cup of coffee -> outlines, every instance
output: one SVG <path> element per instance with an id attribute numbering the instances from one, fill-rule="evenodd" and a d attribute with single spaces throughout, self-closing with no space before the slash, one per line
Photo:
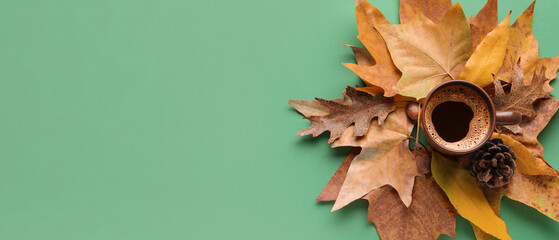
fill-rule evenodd
<path id="1" fill-rule="evenodd" d="M 432 147 L 440 152 L 450 155 L 461 155 L 470 153 L 482 147 L 491 136 L 496 125 L 518 124 L 521 120 L 521 115 L 516 112 L 499 112 L 495 111 L 494 105 L 489 95 L 480 87 L 470 82 L 462 80 L 452 80 L 443 83 L 433 88 L 424 101 L 423 108 L 421 112 L 420 119 L 424 136 Z"/>

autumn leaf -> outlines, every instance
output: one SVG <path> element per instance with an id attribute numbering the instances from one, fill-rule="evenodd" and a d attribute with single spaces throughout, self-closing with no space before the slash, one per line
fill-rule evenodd
<path id="1" fill-rule="evenodd" d="M 418 15 L 421 14 L 425 16 L 435 23 L 440 23 L 445 15 L 446 12 L 450 9 L 452 5 L 451 0 L 432 0 L 428 1 L 408 0 L 400 0 L 400 10 L 399 8 L 400 23 L 403 24 L 410 22 Z"/>
<path id="2" fill-rule="evenodd" d="M 517 141 L 508 136 L 501 134 L 497 133 L 493 133 L 490 139 L 498 138 L 502 139 L 504 143 L 508 144 L 517 157 L 516 162 L 518 172 L 528 175 L 542 175 L 555 176 L 557 175 L 554 169 L 549 166 L 541 159 L 535 157 L 531 154 L 527 148 Z"/>
<path id="3" fill-rule="evenodd" d="M 341 47 L 350 47 L 352 50 L 356 59 L 357 64 L 361 66 L 372 66 L 376 64 L 376 61 L 372 56 L 366 49 L 359 47 L 347 44 L 346 44 Z"/>
<path id="4" fill-rule="evenodd" d="M 505 132 L 504 134 L 510 137 L 519 142 L 528 149 L 533 156 L 544 160 L 543 153 L 543 147 L 539 142 L 537 138 L 539 134 L 545 127 L 551 119 L 555 114 L 559 108 L 559 99 L 545 99 L 540 101 L 534 105 L 534 109 L 536 113 L 536 117 L 527 121 L 523 121 L 519 126 L 522 130 L 520 134 L 508 133 Z"/>
<path id="5" fill-rule="evenodd" d="M 472 47 L 470 29 L 467 21 L 460 4 L 454 4 L 444 17 L 441 23 L 437 24 L 426 18 L 422 13 L 418 13 L 417 17 L 413 20 L 405 24 L 397 25 L 380 25 L 375 27 L 385 39 L 392 58 L 395 64 L 402 72 L 402 76 L 398 82 L 396 87 L 399 94 L 420 99 L 424 98 L 431 89 L 437 85 L 443 82 L 445 78 L 456 78 L 451 73 L 454 67 L 467 60 L 472 53 Z"/>
<path id="6" fill-rule="evenodd" d="M 288 100 L 288 104 L 306 117 L 315 116 L 327 116 L 329 113 L 328 109 L 324 106 L 317 100 Z M 338 104 L 349 105 L 351 102 L 350 98 L 346 95 L 344 90 L 344 96 L 345 97 L 331 100 L 332 101 L 338 103 Z"/>
<path id="7" fill-rule="evenodd" d="M 373 222 L 377 228 L 379 235 L 382 240 L 421 239 L 436 239 L 442 234 L 447 234 L 453 239 L 455 235 L 455 219 L 456 211 L 444 193 L 437 184 L 433 178 L 416 177 L 413 192 L 413 200 L 408 209 L 400 200 L 397 191 L 393 188 L 389 186 L 384 186 L 368 194 L 363 198 L 369 200 L 368 221 Z"/>
<path id="8" fill-rule="evenodd" d="M 493 83 L 493 75 L 497 73 L 501 66 L 505 55 L 509 34 L 510 14 L 492 31 L 483 39 L 467 62 L 459 78 L 465 80 L 475 83 L 481 87 L 485 87 Z"/>
<path id="9" fill-rule="evenodd" d="M 534 176 L 526 175 L 517 172 L 507 185 L 499 189 L 482 188 L 488 200 L 491 204 L 497 214 L 500 209 L 501 197 L 506 196 L 511 199 L 522 203 L 535 209 L 550 218 L 556 221 L 559 221 L 559 197 L 559 188 L 556 187 L 559 185 L 559 178 L 556 176 Z M 491 235 L 474 226 L 474 231 L 478 240 L 485 240 L 494 239 Z"/>
<path id="10" fill-rule="evenodd" d="M 526 84 L 530 83 L 532 78 L 532 73 L 539 70 L 540 66 L 543 66 L 547 68 L 545 75 L 547 79 L 553 79 L 557 77 L 557 71 L 559 68 L 559 56 L 548 58 L 540 58 L 538 54 L 539 46 L 537 41 L 533 33 L 532 25 L 535 2 L 533 2 L 517 19 L 510 29 L 509 40 L 507 48 L 507 53 L 502 67 L 497 76 L 500 79 L 508 82 L 516 73 L 516 64 L 518 59 L 522 59 L 521 68 L 524 72 Z"/>
<path id="11" fill-rule="evenodd" d="M 531 84 L 527 85 L 524 84 L 523 75 L 524 77 L 519 61 L 517 64 L 516 71 L 511 80 L 511 87 L 510 92 L 506 94 L 499 80 L 494 76 L 495 95 L 493 98 L 493 102 L 497 111 L 516 111 L 529 118 L 535 117 L 536 113 L 533 108 L 533 103 L 538 99 L 551 97 L 551 95 L 546 92 L 544 86 L 549 85 L 550 80 L 545 77 L 545 66 L 537 73 L 535 73 Z"/>
<path id="12" fill-rule="evenodd" d="M 351 151 L 342 164 L 332 177 L 319 195 L 316 199 L 316 201 L 333 201 L 337 198 L 342 185 L 347 175 L 348 170 L 351 163 L 356 156 L 360 153 L 361 149 L 357 147 Z"/>
<path id="13" fill-rule="evenodd" d="M 407 139 L 413 127 L 413 123 L 409 119 L 403 108 L 398 108 L 396 111 L 389 115 L 384 124 L 380 125 L 373 123 L 364 137 L 360 138 L 356 138 L 352 133 L 353 126 L 349 127 L 340 138 L 333 143 L 332 147 L 348 146 L 361 147 L 361 153 L 355 157 L 350 166 L 346 177 L 332 210 L 334 211 L 343 207 L 355 200 L 360 198 L 371 191 L 385 185 L 391 185 L 397 190 L 403 202 L 407 207 L 411 203 L 411 199 L 414 177 L 421 175 L 414 160 L 414 156 L 409 149 Z"/>
<path id="14" fill-rule="evenodd" d="M 330 143 L 337 139 L 350 125 L 355 124 L 355 136 L 363 136 L 366 134 L 372 119 L 376 117 L 379 125 L 382 125 L 388 114 L 395 110 L 396 106 L 392 100 L 381 95 L 373 96 L 366 93 L 355 90 L 354 88 L 348 87 L 345 94 L 350 98 L 351 102 L 348 106 L 335 101 L 315 98 L 321 105 L 326 108 L 329 114 L 324 116 L 310 116 L 304 117 L 310 120 L 312 124 L 309 128 L 303 130 L 296 135 L 301 136 L 312 134 L 315 138 L 325 131 L 331 131 L 329 142 Z M 293 100 L 291 103 L 294 104 Z"/>
<path id="15" fill-rule="evenodd" d="M 471 29 L 472 37 L 473 48 L 476 49 L 477 47 L 488 33 L 492 31 L 497 26 L 498 22 L 498 4 L 497 0 L 488 0 L 486 4 L 475 17 L 470 17 L 468 21 Z"/>
<path id="16" fill-rule="evenodd" d="M 507 231 L 505 223 L 494 213 L 482 192 L 475 181 L 471 176 L 468 170 L 462 168 L 455 162 L 444 157 L 437 152 L 433 152 L 432 165 L 432 172 L 436 181 L 446 194 L 453 205 L 461 216 L 467 219 L 473 224 L 488 233 L 501 239 L 511 239 Z"/>
<path id="17" fill-rule="evenodd" d="M 380 11 L 368 2 L 363 0 L 356 0 L 356 9 L 357 25 L 359 33 L 358 38 L 368 50 L 375 63 L 365 62 L 360 62 L 358 58 L 357 64 L 345 63 L 343 64 L 356 74 L 369 86 L 377 86 L 384 89 L 384 97 L 390 97 L 396 95 L 395 87 L 397 82 L 400 78 L 401 74 L 397 67 L 393 63 L 383 38 L 374 27 L 378 25 L 391 24 Z"/>

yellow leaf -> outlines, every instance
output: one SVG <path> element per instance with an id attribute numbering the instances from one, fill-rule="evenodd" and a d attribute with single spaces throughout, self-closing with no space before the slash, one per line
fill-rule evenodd
<path id="1" fill-rule="evenodd" d="M 527 148 L 517 141 L 506 135 L 497 133 L 493 133 L 491 139 L 498 138 L 502 138 L 503 142 L 509 145 L 517 157 L 516 161 L 517 167 L 517 171 L 524 174 L 529 175 L 540 175 L 555 176 L 557 175 L 555 170 L 547 165 L 542 159 L 534 157 Z"/>
<path id="2" fill-rule="evenodd" d="M 420 12 L 415 19 L 408 23 L 399 25 L 379 25 L 375 27 L 385 40 L 395 65 L 402 71 L 402 76 L 396 86 L 397 93 L 404 96 L 413 97 L 419 100 L 425 98 L 431 89 L 441 83 L 448 78 L 453 79 L 458 76 L 452 76 L 452 69 L 468 59 L 472 53 L 472 45 L 470 28 L 460 4 L 454 4 L 446 14 L 441 23 L 434 23 Z"/>
<path id="3" fill-rule="evenodd" d="M 509 35 L 510 14 L 492 31 L 489 33 L 483 39 L 470 58 L 467 62 L 460 76 L 460 78 L 474 83 L 482 87 L 485 87 L 493 83 L 493 79 L 492 74 L 497 74 L 503 62 L 505 56 Z"/>
<path id="4" fill-rule="evenodd" d="M 457 162 L 448 159 L 433 150 L 432 165 L 432 172 L 436 181 L 446 194 L 460 215 L 467 219 L 481 229 L 486 232 L 500 239 L 511 239 L 507 231 L 505 223 L 495 214 L 481 190 L 475 181 L 470 175 L 469 171 L 460 167 Z"/>

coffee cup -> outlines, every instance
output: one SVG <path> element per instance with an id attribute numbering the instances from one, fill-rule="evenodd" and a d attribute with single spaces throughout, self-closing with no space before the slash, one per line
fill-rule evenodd
<path id="1" fill-rule="evenodd" d="M 435 150 L 448 155 L 463 155 L 473 152 L 483 146 L 490 137 L 496 125 L 502 125 L 517 124 L 521 122 L 522 116 L 516 112 L 497 112 L 491 99 L 487 92 L 477 85 L 467 81 L 461 80 L 452 80 L 443 83 L 433 88 L 424 101 L 420 117 L 422 131 L 426 139 Z"/>

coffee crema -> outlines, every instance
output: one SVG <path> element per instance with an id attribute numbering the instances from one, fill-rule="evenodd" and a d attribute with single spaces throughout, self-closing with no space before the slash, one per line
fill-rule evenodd
<path id="1" fill-rule="evenodd" d="M 424 109 L 425 113 L 425 121 L 426 131 L 435 142 L 445 148 L 452 150 L 466 150 L 478 147 L 479 145 L 483 144 L 482 140 L 490 133 L 491 117 L 487 101 L 475 90 L 465 86 L 448 86 L 438 90 L 432 94 Z M 463 121 L 468 121 L 468 117 L 470 119 L 469 123 Z M 440 135 L 436 130 L 441 131 Z"/>

